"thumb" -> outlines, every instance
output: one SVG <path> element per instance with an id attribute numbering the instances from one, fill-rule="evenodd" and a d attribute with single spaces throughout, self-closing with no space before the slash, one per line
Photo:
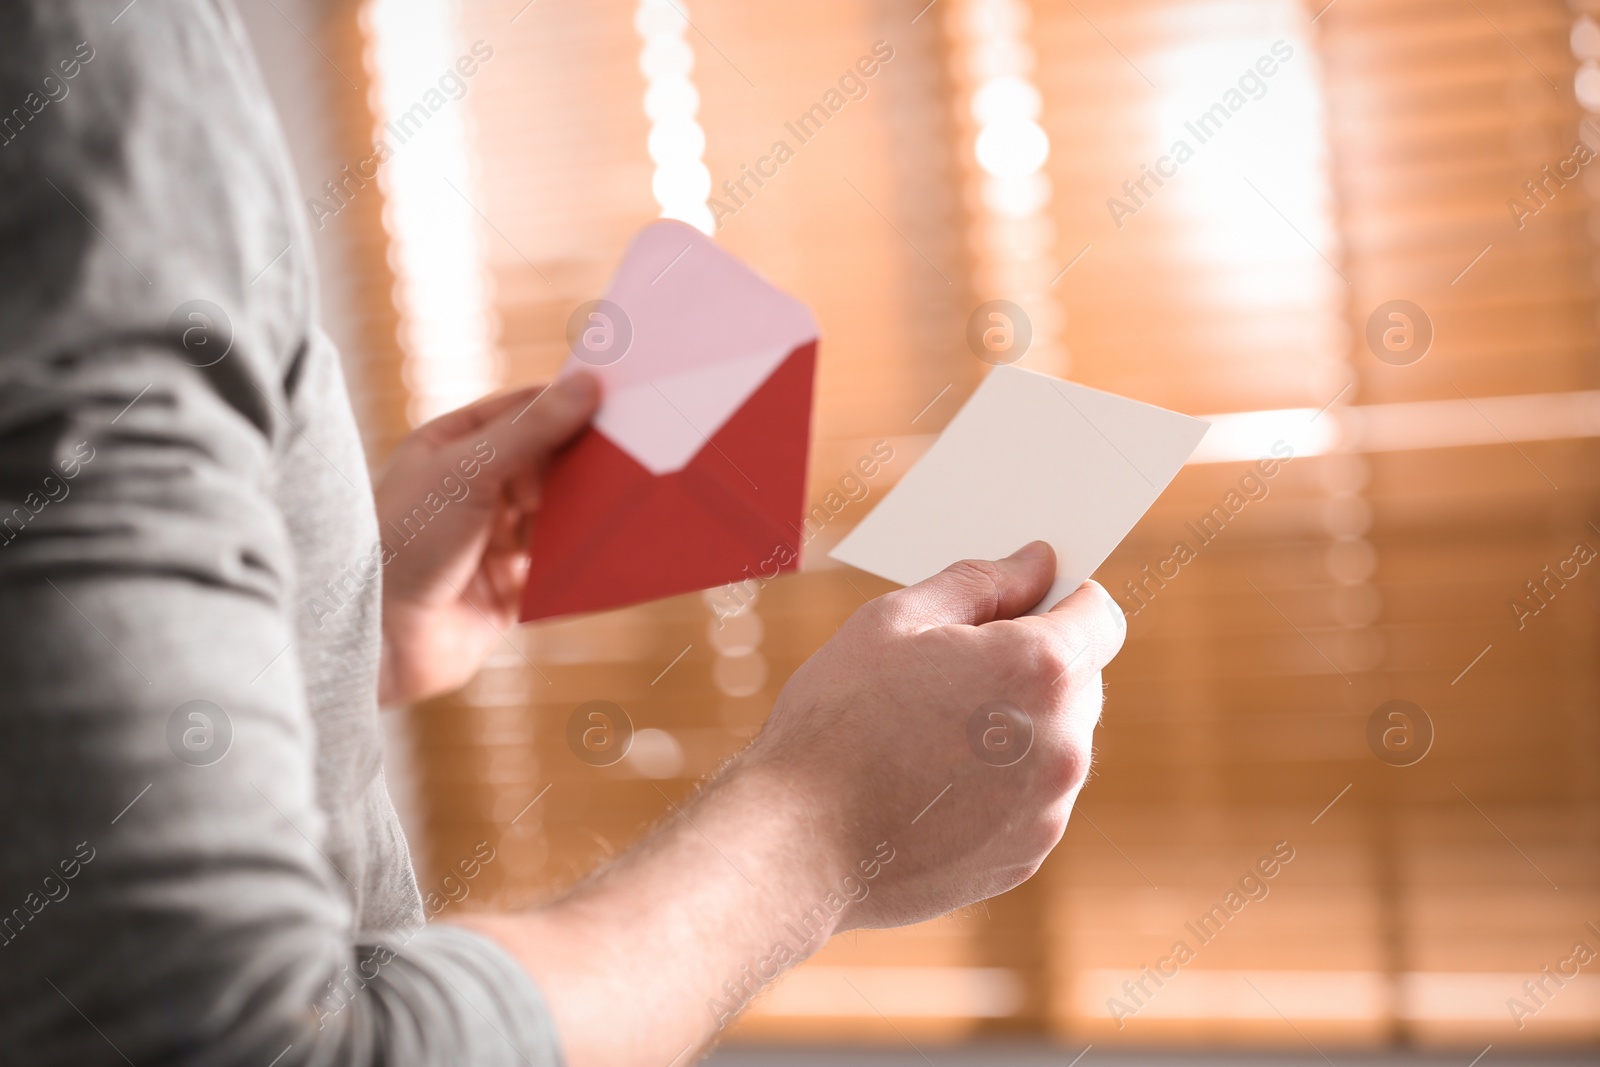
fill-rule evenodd
<path id="1" fill-rule="evenodd" d="M 578 373 L 557 380 L 536 395 L 527 403 L 506 411 L 482 427 L 476 448 L 486 442 L 493 451 L 490 458 L 504 461 L 493 466 L 500 482 L 524 472 L 541 468 L 550 455 L 573 437 L 588 424 L 598 406 L 600 395 L 599 383 L 589 374 Z"/>
<path id="2" fill-rule="evenodd" d="M 1091 675 L 1100 671 L 1117 655 L 1125 640 L 1127 629 L 1126 618 L 1110 594 L 1097 582 L 1089 580 L 1042 615 L 1023 620 L 1023 624 L 1038 631 L 1054 642 L 1058 642 L 1074 678 Z"/>
<path id="3" fill-rule="evenodd" d="M 1002 560 L 961 560 L 933 577 L 882 598 L 891 614 L 901 612 L 903 620 L 926 628 L 944 625 L 979 625 L 999 619 L 1012 619 L 1036 605 L 1045 595 L 1056 575 L 1054 550 L 1044 541 L 1033 541 Z"/>

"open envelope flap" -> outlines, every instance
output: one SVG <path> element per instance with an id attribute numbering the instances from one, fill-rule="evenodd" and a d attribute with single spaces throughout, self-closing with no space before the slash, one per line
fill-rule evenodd
<path id="1" fill-rule="evenodd" d="M 1057 551 L 1058 578 L 1049 595 L 1057 599 L 1071 592 L 1099 566 L 1166 487 L 1203 436 L 1209 424 L 1153 406 L 1017 368 L 997 367 L 990 373 L 927 453 L 829 555 L 904 585 L 924 580 L 961 558 L 1002 558 L 1033 538 L 1047 540 Z"/>
<path id="2" fill-rule="evenodd" d="M 692 227 L 666 219 L 645 228 L 632 242 L 605 297 L 627 315 L 633 338 L 625 354 L 614 364 L 594 367 L 572 356 L 562 372 L 588 371 L 601 380 L 604 398 L 593 426 L 653 474 L 680 471 L 793 351 L 817 338 L 816 324 L 806 306 L 773 286 Z"/>

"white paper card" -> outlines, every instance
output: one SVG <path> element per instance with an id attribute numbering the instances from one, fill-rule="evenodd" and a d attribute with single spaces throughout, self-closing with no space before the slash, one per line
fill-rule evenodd
<path id="1" fill-rule="evenodd" d="M 1209 422 L 1019 368 L 1000 366 L 993 369 L 933 445 L 872 512 L 831 551 L 832 558 L 903 585 L 916 584 L 962 558 L 1000 559 L 1036 538 L 1050 543 L 1057 555 L 1057 580 L 1033 613 L 1041 612 L 1071 593 L 1099 567 L 1163 491 L 1205 435 Z"/>

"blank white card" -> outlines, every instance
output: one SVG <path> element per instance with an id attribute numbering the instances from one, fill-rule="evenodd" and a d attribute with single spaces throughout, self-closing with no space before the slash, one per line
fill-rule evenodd
<path id="1" fill-rule="evenodd" d="M 1050 542 L 1057 555 L 1057 579 L 1034 612 L 1043 611 L 1072 592 L 1099 567 L 1175 476 L 1207 432 L 1208 422 L 1020 368 L 995 366 L 922 459 L 829 554 L 837 560 L 901 584 L 918 583 L 963 558 L 999 559 L 1035 539 Z"/>

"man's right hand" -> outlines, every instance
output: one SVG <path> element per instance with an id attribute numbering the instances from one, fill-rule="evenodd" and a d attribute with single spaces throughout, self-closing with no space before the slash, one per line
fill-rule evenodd
<path id="1" fill-rule="evenodd" d="M 830 933 L 854 927 L 903 925 L 931 917 L 1011 888 L 1031 875 L 1058 841 L 1089 768 L 1101 700 L 1100 670 L 1121 646 L 1125 623 L 1105 590 L 1090 582 L 1043 616 L 1017 618 L 1044 596 L 1054 577 L 1054 555 L 1041 543 L 998 562 L 961 562 L 929 580 L 866 603 L 788 682 L 761 737 L 689 804 L 676 805 L 657 830 L 571 892 L 530 913 L 462 913 L 453 919 L 501 942 L 544 987 L 571 1067 L 645 1067 L 689 1063 L 775 976 L 819 949 Z"/>
<path id="2" fill-rule="evenodd" d="M 868 601 L 785 686 L 766 729 L 741 763 L 772 766 L 814 806 L 818 834 L 833 844 L 832 863 L 844 897 L 863 895 L 842 914 L 837 929 L 895 926 L 921 921 L 1005 891 L 1031 876 L 1060 839 L 1091 764 L 1093 734 L 1102 705 L 1101 670 L 1120 649 L 1126 629 L 1122 613 L 1102 587 L 1090 581 L 1043 615 L 1018 617 L 1042 599 L 1055 576 L 1054 553 L 1041 541 L 999 561 L 964 561 L 917 585 Z M 884 864 L 879 846 L 886 842 L 895 859 Z"/>

